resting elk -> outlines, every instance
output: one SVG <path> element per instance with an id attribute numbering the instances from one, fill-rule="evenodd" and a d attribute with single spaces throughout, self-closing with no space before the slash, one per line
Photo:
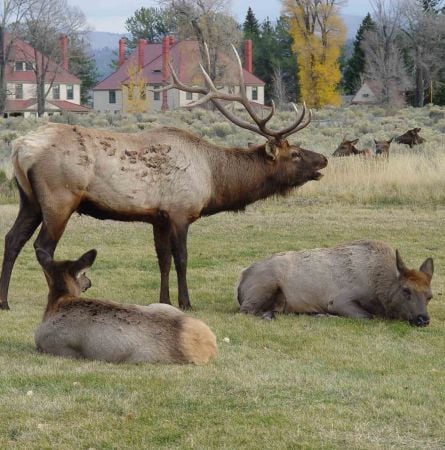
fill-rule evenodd
<path id="1" fill-rule="evenodd" d="M 80 293 L 88 289 L 92 284 L 84 272 L 94 263 L 97 253 L 94 248 L 74 261 L 54 261 L 50 254 L 43 250 L 37 248 L 36 256 L 45 273 L 49 288 L 48 301 L 43 320 L 35 334 L 36 347 L 41 352 L 63 357 L 92 359 L 118 363 L 123 362 L 136 363 L 145 362 L 205 364 L 217 354 L 216 337 L 204 322 L 189 316 L 169 304 L 152 304 L 148 306 L 121 304 L 105 300 L 81 298 Z"/>
<path id="2" fill-rule="evenodd" d="M 421 130 L 421 128 L 414 128 L 395 138 L 395 142 L 408 145 L 411 149 L 414 145 L 419 145 L 425 142 L 425 139 L 420 136 L 419 133 Z"/>
<path id="3" fill-rule="evenodd" d="M 204 95 L 194 104 L 201 104 L 210 100 L 223 115 L 235 124 L 263 136 L 265 143 L 252 148 L 225 148 L 208 142 L 186 131 L 169 127 L 160 128 L 135 134 L 125 134 L 60 124 L 48 124 L 15 141 L 12 156 L 14 171 L 20 194 L 20 209 L 15 222 L 6 236 L 0 287 L 0 308 L 9 309 L 7 297 L 11 273 L 18 254 L 40 224 L 41 228 L 34 243 L 35 249 L 45 250 L 52 258 L 70 217 L 75 211 L 100 219 L 147 222 L 153 224 L 154 242 L 161 274 L 160 302 L 169 304 L 169 274 L 173 255 L 178 281 L 178 304 L 183 309 L 191 308 L 186 278 L 187 256 L 187 235 L 190 224 L 202 217 L 225 211 L 239 211 L 255 201 L 274 195 L 283 195 L 311 180 L 319 180 L 322 175 L 319 171 L 327 166 L 327 159 L 322 155 L 289 143 L 287 138 L 307 126 L 311 119 L 311 110 L 306 118 L 305 105 L 292 124 L 280 130 L 271 129 L 267 124 L 276 111 L 273 105 L 267 117 L 261 118 L 254 111 L 247 97 L 240 59 L 235 49 L 240 80 L 240 94 L 229 94 L 218 91 L 201 65 L 207 87 L 190 87 L 181 83 L 171 66 L 172 83 L 162 89 L 175 88 Z M 254 123 L 239 118 L 225 108 L 222 101 L 239 102 L 244 106 Z"/>
<path id="4" fill-rule="evenodd" d="M 372 157 L 373 153 L 371 149 L 366 149 L 360 150 L 355 147 L 359 140 L 360 139 L 355 139 L 350 141 L 345 139 L 343 140 L 336 150 L 334 152 L 332 156 L 337 157 L 349 156 L 356 155 L 354 156 Z"/>
<path id="5" fill-rule="evenodd" d="M 432 297 L 431 282 L 434 270 L 433 259 L 428 257 L 418 270 L 410 269 L 405 265 L 398 251 L 392 249 L 386 242 L 371 240 L 360 240 L 328 248 L 320 248 L 296 252 L 292 251 L 275 254 L 264 260 L 256 262 L 242 271 L 235 292 L 236 300 L 240 307 L 241 312 L 257 315 L 269 320 L 274 318 L 275 312 L 288 313 L 327 314 L 356 318 L 369 318 L 377 317 L 398 320 L 405 320 L 415 326 L 425 326 L 429 324 L 429 315 L 426 307 Z"/>
<path id="6" fill-rule="evenodd" d="M 380 155 L 388 159 L 389 157 L 390 144 L 392 143 L 393 139 L 391 139 L 387 141 L 384 140 L 380 141 L 374 140 L 376 151 L 376 155 L 378 156 Z"/>

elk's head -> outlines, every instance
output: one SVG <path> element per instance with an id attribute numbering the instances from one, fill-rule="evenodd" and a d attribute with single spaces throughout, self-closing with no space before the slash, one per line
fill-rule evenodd
<path id="1" fill-rule="evenodd" d="M 431 282 L 434 270 L 433 259 L 429 258 L 424 261 L 419 270 L 411 270 L 406 267 L 398 251 L 396 249 L 396 264 L 398 275 L 398 279 L 390 300 L 389 311 L 392 318 L 406 320 L 412 325 L 417 326 L 428 326 L 430 318 L 427 310 L 427 306 L 432 297 Z"/>
<path id="2" fill-rule="evenodd" d="M 388 157 L 389 155 L 390 144 L 392 143 L 393 139 L 391 138 L 390 140 L 386 141 L 384 140 L 380 141 L 374 140 L 376 151 L 376 155 L 382 155 Z"/>
<path id="3" fill-rule="evenodd" d="M 157 90 L 157 92 L 174 88 L 187 92 L 202 94 L 200 99 L 187 105 L 187 107 L 201 105 L 210 100 L 221 113 L 234 124 L 258 134 L 266 139 L 266 144 L 255 146 L 258 151 L 263 149 L 268 162 L 276 167 L 275 173 L 279 173 L 284 185 L 291 187 L 302 185 L 307 181 L 320 179 L 322 175 L 319 171 L 327 166 L 327 159 L 322 155 L 289 143 L 288 137 L 309 125 L 313 113 L 310 109 L 306 117 L 306 107 L 305 103 L 300 114 L 296 105 L 292 104 L 297 116 L 290 125 L 280 130 L 269 129 L 268 123 L 275 113 L 275 106 L 273 100 L 269 113 L 264 117 L 260 117 L 255 110 L 255 106 L 247 96 L 242 65 L 239 55 L 234 46 L 232 46 L 237 62 L 239 83 L 239 94 L 228 93 L 218 90 L 210 76 L 200 63 L 200 68 L 205 79 L 206 87 L 187 86 L 180 81 L 174 69 L 170 63 L 170 72 L 172 79 L 172 83 L 165 87 Z M 242 105 L 254 123 L 241 119 L 225 107 L 223 102 L 237 102 Z M 210 59 L 207 45 L 205 45 L 207 64 L 210 68 Z"/>
<path id="4" fill-rule="evenodd" d="M 78 259 L 74 261 L 54 261 L 51 255 L 43 249 L 36 248 L 36 257 L 44 272 L 51 294 L 55 296 L 69 295 L 78 297 L 83 292 L 90 288 L 92 284 L 90 280 L 85 273 L 88 268 L 92 266 L 97 255 L 97 251 L 93 249 L 87 252 Z"/>
<path id="5" fill-rule="evenodd" d="M 359 150 L 354 147 L 358 143 L 359 139 L 349 140 L 343 139 L 343 140 L 334 152 L 333 155 L 334 157 L 349 156 L 355 154 L 359 154 Z"/>

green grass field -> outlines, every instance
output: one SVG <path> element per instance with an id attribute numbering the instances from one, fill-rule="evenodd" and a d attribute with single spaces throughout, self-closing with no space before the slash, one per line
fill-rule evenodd
<path id="1" fill-rule="evenodd" d="M 0 449 L 208 449 L 212 448 L 343 449 L 445 449 L 445 193 L 445 109 L 440 107 L 408 108 L 393 113 L 374 106 L 317 110 L 315 122 L 291 138 L 305 147 L 330 156 L 344 135 L 349 139 L 360 137 L 359 149 L 372 146 L 374 138 L 387 139 L 419 125 L 427 143 L 412 150 L 392 143 L 390 160 L 331 159 L 321 182 L 309 183 L 290 197 L 270 199 L 249 207 L 245 214 L 221 214 L 195 222 L 190 230 L 188 280 L 194 315 L 207 322 L 217 336 L 220 356 L 207 366 L 117 365 L 96 362 L 64 360 L 35 353 L 33 334 L 45 309 L 47 286 L 29 241 L 17 262 L 10 289 L 11 312 L 0 312 Z M 429 256 L 434 257 L 433 298 L 430 304 L 431 325 L 419 330 L 404 323 L 301 316 L 280 316 L 272 323 L 238 314 L 233 298 L 233 289 L 241 268 L 276 251 L 327 246 L 364 237 L 386 240 L 399 249 L 408 267 L 417 267 Z M 98 221 L 73 215 L 58 248 L 57 258 L 76 258 L 91 248 L 98 248 L 98 260 L 89 273 L 93 285 L 87 296 L 145 305 L 158 300 L 159 276 L 150 225 Z M 57 117 L 53 120 L 133 132 L 161 125 L 185 127 L 202 137 L 224 145 L 246 145 L 253 135 L 225 122 L 217 113 L 197 109 L 156 114 Z M 3 173 L 11 176 L 11 139 L 39 126 L 42 120 L 0 119 L 0 204 L 0 222 L 0 243 L 17 214 L 17 193 Z M 271 126 L 279 127 L 293 119 L 293 113 L 279 111 Z M 172 297 L 176 303 L 175 275 L 172 271 Z"/>
<path id="2" fill-rule="evenodd" d="M 445 449 L 445 239 L 445 206 L 438 198 L 430 204 L 367 204 L 326 201 L 327 196 L 301 192 L 286 198 L 271 199 L 248 208 L 245 214 L 221 214 L 195 222 L 190 231 L 188 279 L 194 315 L 207 322 L 217 336 L 220 356 L 207 366 L 118 365 L 85 361 L 72 361 L 36 354 L 32 334 L 41 319 L 48 289 L 29 242 L 19 257 L 11 284 L 10 312 L 0 312 L 0 448 L 35 449 L 158 449 L 260 448 L 395 449 Z M 384 239 L 399 249 L 408 267 L 418 267 L 426 257 L 433 256 L 436 270 L 433 280 L 434 297 L 430 304 L 431 324 L 426 328 L 416 329 L 404 323 L 301 316 L 280 316 L 272 323 L 237 313 L 232 291 L 240 270 L 253 261 L 277 251 L 319 247 L 364 237 Z M 74 258 L 90 248 L 98 248 L 98 259 L 89 274 L 93 284 L 87 296 L 143 304 L 157 301 L 159 278 L 150 225 L 98 221 L 74 215 L 58 248 L 57 258 Z M 4 235 L 15 219 L 17 205 L 4 205 L 0 207 L 0 236 Z M 172 297 L 176 303 L 175 283 L 171 284 Z"/>

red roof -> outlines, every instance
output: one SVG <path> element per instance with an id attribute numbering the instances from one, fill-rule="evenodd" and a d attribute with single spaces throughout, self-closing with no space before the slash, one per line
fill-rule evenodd
<path id="1" fill-rule="evenodd" d="M 35 74 L 33 70 L 27 71 L 15 71 L 13 62 L 15 61 L 36 62 L 36 54 L 39 59 L 43 56 L 40 52 L 34 50 L 31 46 L 21 39 L 15 38 L 13 44 L 11 52 L 8 59 L 9 63 L 6 67 L 6 78 L 7 82 L 23 82 L 36 83 Z M 67 71 L 60 65 L 50 60 L 45 81 L 49 82 L 53 81 L 57 83 L 65 83 L 80 84 L 81 80 Z M 6 35 L 7 42 L 10 42 L 10 35 Z M 44 62 L 48 61 L 48 57 L 44 56 L 43 57 Z"/>
<path id="2" fill-rule="evenodd" d="M 25 100 L 11 99 L 6 100 L 6 105 L 5 112 L 9 113 L 14 112 L 23 112 L 26 110 L 35 110 L 38 108 L 30 108 L 37 105 L 37 99 L 35 98 Z M 91 111 L 91 108 L 81 105 L 76 104 L 68 101 L 60 100 L 51 100 L 47 99 L 46 103 L 54 106 L 62 111 L 75 112 L 84 112 L 86 113 Z M 52 108 L 45 108 L 45 110 L 55 110 Z"/>
<path id="3" fill-rule="evenodd" d="M 180 80 L 186 84 L 191 84 L 204 85 L 204 80 L 199 68 L 200 55 L 197 41 L 187 40 L 175 42 L 170 48 L 170 59 Z M 142 74 L 147 83 L 152 84 L 162 84 L 162 44 L 148 44 L 145 46 L 144 63 Z M 126 83 L 129 79 L 129 75 L 128 71 L 130 66 L 137 63 L 137 48 L 119 69 L 97 85 L 93 90 L 98 90 L 121 89 L 121 85 Z M 224 55 L 220 58 L 226 66 L 226 79 L 237 80 L 237 69 L 234 60 Z M 253 74 L 244 69 L 243 72 L 246 85 L 256 85 L 263 86 L 265 83 Z"/>

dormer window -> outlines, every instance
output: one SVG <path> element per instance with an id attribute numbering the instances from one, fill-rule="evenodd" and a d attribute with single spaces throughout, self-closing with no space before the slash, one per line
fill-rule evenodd
<path id="1" fill-rule="evenodd" d="M 161 73 L 162 72 L 161 69 L 155 69 L 154 68 L 153 73 Z"/>
<path id="2" fill-rule="evenodd" d="M 16 72 L 29 71 L 33 71 L 33 65 L 31 62 L 21 61 L 16 61 L 14 64 L 14 68 Z"/>

